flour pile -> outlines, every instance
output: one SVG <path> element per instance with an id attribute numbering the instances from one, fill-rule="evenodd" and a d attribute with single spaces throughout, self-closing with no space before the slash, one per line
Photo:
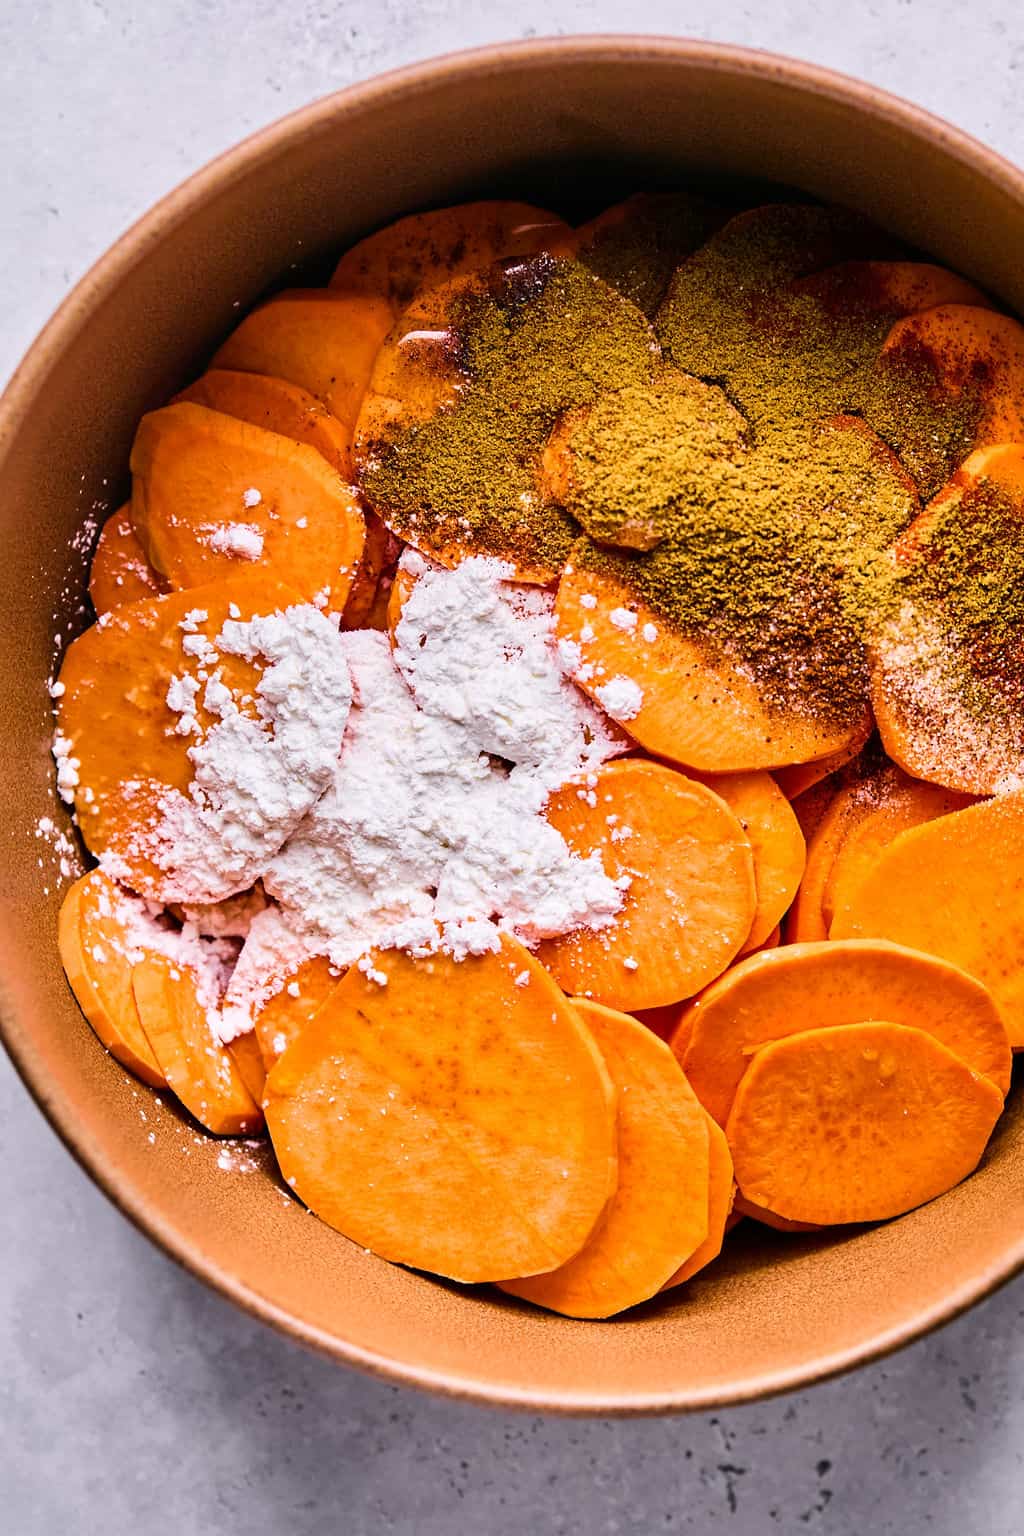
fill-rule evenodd
<path id="1" fill-rule="evenodd" d="M 207 615 L 195 610 L 183 622 L 186 665 L 166 690 L 175 732 L 189 737 L 193 779 L 187 794 L 167 787 L 160 791 L 158 824 L 136 835 L 164 876 L 160 894 L 185 917 L 182 962 L 195 968 L 198 954 L 236 957 L 214 1030 L 225 1041 L 248 1029 L 259 1006 L 303 960 L 323 954 L 341 971 L 375 948 L 401 947 L 419 956 L 441 948 L 457 958 L 496 950 L 502 930 L 530 945 L 577 928 L 600 930 L 615 920 L 629 882 L 606 875 L 599 852 L 583 858 L 569 847 L 543 814 L 550 794 L 570 783 L 592 800 L 595 771 L 630 742 L 570 679 L 579 659 L 555 640 L 552 595 L 514 582 L 511 566 L 477 556 L 448 571 L 407 550 L 397 576 L 406 600 L 392 640 L 375 630 L 341 631 L 312 604 L 249 620 L 230 619 L 211 637 L 201 630 Z M 225 673 L 230 656 L 258 664 L 259 682 L 243 697 Z M 117 858 L 103 858 L 108 873 L 118 877 Z"/>

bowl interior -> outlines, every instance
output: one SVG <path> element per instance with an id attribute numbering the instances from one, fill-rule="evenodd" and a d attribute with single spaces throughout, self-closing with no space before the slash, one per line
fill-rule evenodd
<path id="1" fill-rule="evenodd" d="M 668 42 L 590 39 L 486 51 L 409 70 L 308 108 L 218 161 L 147 216 L 84 281 L 33 349 L 0 408 L 0 511 L 4 540 L 0 682 L 5 817 L 0 822 L 0 998 L 8 1045 L 27 1082 L 71 1148 L 127 1213 L 184 1262 L 258 1314 L 343 1357 L 425 1385 L 545 1409 L 631 1411 L 711 1405 L 797 1384 L 901 1342 L 977 1297 L 1024 1261 L 1024 1112 L 1017 1094 L 978 1175 L 940 1200 L 892 1224 L 843 1236 L 788 1238 L 743 1225 L 723 1261 L 679 1295 L 604 1326 L 541 1314 L 492 1292 L 471 1293 L 380 1262 L 307 1215 L 272 1178 L 264 1152 L 235 1156 L 235 1172 L 218 1167 L 219 1146 L 130 1078 L 101 1050 L 67 990 L 54 945 L 62 882 L 51 843 L 36 836 L 40 817 L 54 817 L 48 690 L 55 647 L 85 623 L 84 576 L 96 522 L 125 492 L 127 453 L 138 417 L 195 374 L 240 311 L 283 276 L 313 271 L 363 232 L 404 212 L 477 194 L 512 192 L 572 213 L 609 204 L 627 190 L 723 176 L 790 185 L 858 208 L 992 290 L 1012 307 L 1024 308 L 1024 180 L 992 154 L 881 94 L 766 56 Z"/>

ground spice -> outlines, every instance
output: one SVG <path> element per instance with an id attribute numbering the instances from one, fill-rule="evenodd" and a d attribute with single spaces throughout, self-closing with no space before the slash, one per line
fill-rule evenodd
<path id="1" fill-rule="evenodd" d="M 374 506 L 393 525 L 410 533 L 420 548 L 439 549 L 456 544 L 468 552 L 495 555 L 558 574 L 578 529 L 569 516 L 540 493 L 540 459 L 558 413 L 594 401 L 602 392 L 650 378 L 657 348 L 646 320 L 636 307 L 577 263 L 543 256 L 494 270 L 478 289 L 464 292 L 454 301 L 450 321 L 453 343 L 449 361 L 462 383 L 454 406 L 371 447 L 364 457 L 360 483 Z"/>
<path id="2" fill-rule="evenodd" d="M 638 550 L 651 550 L 671 532 L 683 508 L 712 507 L 719 495 L 734 496 L 742 491 L 735 474 L 747 456 L 749 431 L 744 417 L 732 406 L 723 391 L 671 368 L 660 368 L 650 383 L 635 384 L 603 395 L 593 406 L 569 414 L 552 440 L 546 462 L 550 490 L 596 543 Z"/>
<path id="3" fill-rule="evenodd" d="M 601 217 L 583 231 L 577 258 L 599 277 L 619 291 L 652 319 L 664 298 L 677 267 L 698 248 L 727 217 L 727 212 L 691 193 L 638 194 Z"/>
<path id="4" fill-rule="evenodd" d="M 854 720 L 863 708 L 867 681 L 863 639 L 872 616 L 887 598 L 893 580 L 889 546 L 915 516 L 918 499 L 899 468 L 857 420 L 842 419 L 831 423 L 796 426 L 773 436 L 769 451 L 755 446 L 740 464 L 719 459 L 698 483 L 698 496 L 673 506 L 670 533 L 648 554 L 625 554 L 583 539 L 573 548 L 573 564 L 615 577 L 676 628 L 755 676 L 766 704 L 842 723 Z"/>

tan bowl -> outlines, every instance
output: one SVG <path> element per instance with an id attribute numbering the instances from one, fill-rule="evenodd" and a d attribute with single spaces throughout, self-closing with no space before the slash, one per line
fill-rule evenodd
<path id="1" fill-rule="evenodd" d="M 980 1172 L 960 1188 L 895 1223 L 841 1237 L 781 1238 L 743 1225 L 722 1262 L 681 1294 L 610 1324 L 579 1323 L 540 1313 L 489 1291 L 470 1294 L 374 1259 L 304 1212 L 269 1175 L 218 1169 L 219 1148 L 125 1074 L 100 1048 L 67 991 L 54 945 L 60 881 L 40 874 L 37 818 L 54 813 L 47 690 L 56 633 L 80 625 L 86 548 L 78 530 L 97 501 L 116 505 L 136 420 L 188 379 L 252 299 L 293 263 L 331 252 L 396 214 L 499 187 L 537 198 L 582 192 L 597 206 L 633 188 L 699 171 L 776 179 L 860 208 L 994 291 L 1011 306 L 1024 309 L 1024 176 L 946 125 L 871 88 L 771 56 L 675 41 L 595 38 L 504 47 L 429 63 L 340 93 L 265 130 L 191 179 L 126 234 L 79 285 L 35 344 L 0 405 L 0 515 L 3 531 L 0 709 L 4 744 L 0 830 L 0 986 L 6 1043 L 26 1082 L 65 1143 L 123 1211 L 172 1255 L 251 1312 L 344 1360 L 414 1384 L 500 1403 L 566 1411 L 632 1412 L 705 1407 L 789 1388 L 868 1359 L 947 1319 L 1015 1272 L 1024 1261 L 1024 1106 L 1017 1094 Z"/>

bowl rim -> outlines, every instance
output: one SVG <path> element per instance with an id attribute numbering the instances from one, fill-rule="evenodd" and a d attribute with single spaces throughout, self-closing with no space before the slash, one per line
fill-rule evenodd
<path id="1" fill-rule="evenodd" d="M 84 273 L 31 342 L 0 397 L 0 454 L 19 431 L 50 358 L 86 326 L 106 295 L 167 232 L 213 192 L 231 185 L 295 142 L 316 134 L 326 122 L 392 99 L 522 65 L 540 67 L 572 57 L 582 62 L 673 61 L 710 72 L 780 83 L 803 94 L 826 97 L 934 145 L 1024 205 L 1024 171 L 978 139 L 927 110 L 844 73 L 765 50 L 670 36 L 596 33 L 514 41 L 446 53 L 388 71 L 321 97 L 262 127 L 208 161 L 134 220 Z M 963 1313 L 1024 1269 L 1024 1237 L 925 1311 L 871 1339 L 822 1355 L 809 1364 L 775 1368 L 726 1388 L 691 1389 L 685 1385 L 661 1392 L 550 1392 L 495 1386 L 460 1373 L 413 1366 L 338 1338 L 299 1319 L 217 1265 L 180 1235 L 99 1157 L 87 1126 L 59 1103 L 33 1050 L 30 1031 L 1 1009 L 0 1037 L 24 1084 L 66 1149 L 123 1215 L 179 1265 L 251 1315 L 320 1353 L 388 1381 L 499 1408 L 570 1415 L 638 1416 L 708 1410 L 761 1400 L 819 1382 L 888 1355 Z"/>

